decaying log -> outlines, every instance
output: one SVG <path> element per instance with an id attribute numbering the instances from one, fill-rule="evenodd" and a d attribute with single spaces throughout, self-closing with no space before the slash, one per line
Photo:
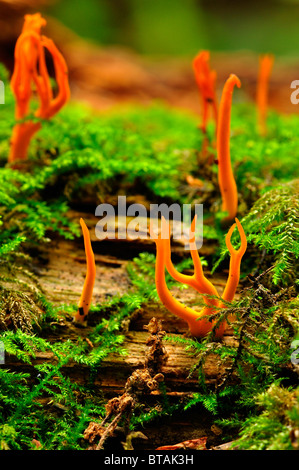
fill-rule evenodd
<path id="1" fill-rule="evenodd" d="M 77 328 L 66 314 L 64 322 L 63 305 L 77 305 L 81 292 L 86 271 L 86 262 L 82 238 L 72 241 L 57 238 L 51 241 L 45 248 L 41 248 L 40 256 L 35 259 L 35 272 L 46 298 L 56 306 L 61 306 L 62 321 L 52 338 L 46 338 L 52 341 L 74 339 L 78 336 L 88 339 L 88 334 L 96 321 L 91 312 L 89 322 L 86 328 Z M 94 379 L 96 384 L 108 397 L 121 393 L 127 379 L 134 370 L 142 366 L 146 347 L 147 333 L 143 330 L 153 316 L 162 321 L 163 328 L 168 335 L 179 336 L 188 334 L 187 324 L 167 311 L 161 303 L 147 302 L 134 313 L 128 325 L 123 346 L 127 352 L 125 356 L 111 354 L 103 360 Z M 93 229 L 98 219 L 89 214 L 73 213 L 74 218 L 83 217 L 89 227 L 96 261 L 97 272 L 93 298 L 93 302 L 98 304 L 118 294 L 124 294 L 131 286 L 126 268 L 128 263 L 134 256 L 143 251 L 154 251 L 154 242 L 146 240 L 138 240 L 134 241 L 122 240 L 99 241 L 95 236 Z M 168 355 L 168 360 L 163 371 L 168 395 L 183 396 L 197 389 L 198 378 L 196 373 L 188 378 L 189 371 L 197 362 L 197 358 L 185 350 L 185 346 L 166 340 L 165 345 Z M 31 365 L 22 363 L 14 357 L 6 357 L 6 367 L 12 370 L 23 370 L 35 374 L 34 365 L 46 362 L 55 363 L 56 359 L 51 352 L 38 352 Z M 210 355 L 205 362 L 204 370 L 208 384 L 217 384 L 225 372 L 225 367 L 215 355 Z M 88 367 L 70 361 L 64 368 L 65 373 L 73 380 L 82 383 L 89 379 L 90 372 Z M 201 296 L 189 288 L 183 290 L 176 288 L 173 293 L 177 299 L 190 306 L 201 300 Z M 213 276 L 213 282 L 221 294 L 226 281 L 225 276 Z M 174 254 L 179 259 L 186 255 L 181 245 L 174 243 Z M 223 341 L 231 342 L 235 340 L 228 333 Z M 212 248 L 207 246 L 202 248 L 207 251 Z"/>
<path id="2" fill-rule="evenodd" d="M 127 379 L 143 367 L 147 345 L 148 333 L 145 328 L 153 317 L 161 320 L 163 329 L 169 337 L 178 338 L 188 334 L 187 324 L 167 311 L 160 302 L 148 301 L 133 313 L 121 334 L 125 335 L 123 347 L 127 355 L 111 354 L 103 360 L 95 373 L 87 366 L 71 360 L 59 370 L 72 381 L 82 385 L 89 383 L 93 379 L 94 389 L 108 402 L 111 398 L 123 395 Z M 99 319 L 96 312 L 90 312 L 86 327 L 82 328 L 73 323 L 69 313 L 64 313 L 64 304 L 77 306 L 85 278 L 86 266 L 83 241 L 81 238 L 71 241 L 57 238 L 52 240 L 48 246 L 41 247 L 34 261 L 34 271 L 45 297 L 60 309 L 61 322 L 54 329 L 48 328 L 46 339 L 51 342 L 70 340 L 75 342 L 78 337 L 85 339 L 90 348 L 94 347 L 88 337 Z M 129 262 L 142 251 L 155 252 L 153 242 L 111 240 L 107 242 L 97 240 L 93 232 L 96 221 L 94 217 L 87 214 L 82 214 L 90 230 L 96 260 L 97 274 L 94 290 L 93 302 L 99 304 L 117 294 L 125 294 L 132 286 L 126 269 Z M 154 449 L 160 446 L 207 436 L 209 445 L 220 444 L 219 438 L 212 429 L 214 419 L 203 407 L 198 414 L 189 410 L 181 416 L 164 417 L 158 427 L 154 423 L 145 426 L 144 430 L 147 440 L 134 440 L 134 449 Z M 198 375 L 196 371 L 189 376 L 191 369 L 198 363 L 198 358 L 190 352 L 186 351 L 183 344 L 176 343 L 164 338 L 163 342 L 167 355 L 167 361 L 162 368 L 165 390 L 170 402 L 178 403 L 198 390 Z M 56 364 L 58 360 L 50 350 L 36 353 L 30 364 L 25 363 L 13 356 L 6 354 L 4 367 L 12 371 L 29 373 L 30 377 L 27 383 L 38 380 L 38 370 L 34 366 L 45 363 Z M 204 366 L 206 384 L 213 389 L 221 382 L 226 371 L 226 365 L 214 354 L 210 354 L 206 359 Z M 187 305 L 192 305 L 200 299 L 200 295 L 189 288 L 182 290 L 177 288 L 173 290 L 175 297 Z M 225 274 L 212 276 L 213 281 L 221 295 L 227 278 Z M 154 390 L 148 394 L 147 401 L 156 407 L 161 399 L 161 392 Z M 187 255 L 178 243 L 173 245 L 174 258 L 178 260 Z M 54 404 L 49 396 L 40 399 L 44 406 L 61 408 L 61 404 Z M 229 344 L 233 344 L 234 338 L 228 333 L 222 340 Z M 211 247 L 204 247 L 206 254 Z"/>
<path id="3" fill-rule="evenodd" d="M 127 352 L 126 356 L 115 354 L 111 354 L 103 360 L 94 379 L 94 385 L 104 392 L 107 397 L 113 396 L 122 392 L 127 379 L 137 368 L 143 367 L 146 345 L 147 333 L 139 331 L 129 331 L 126 335 L 125 341 L 123 345 Z M 184 346 L 165 341 L 165 346 L 168 356 L 167 364 L 163 368 L 163 373 L 168 394 L 174 396 L 183 396 L 191 393 L 197 390 L 198 380 L 196 372 L 192 377 L 188 376 L 191 368 L 197 363 L 197 359 L 186 352 Z M 7 355 L 5 359 L 5 367 L 13 371 L 21 371 L 30 373 L 33 378 L 38 374 L 34 366 L 45 362 L 56 363 L 57 359 L 52 352 L 47 351 L 36 353 L 36 357 L 32 360 L 32 364 L 26 364 L 16 358 L 17 357 Z M 216 384 L 221 381 L 221 377 L 225 372 L 225 366 L 216 356 L 211 354 L 207 359 L 204 368 L 207 384 Z M 90 369 L 86 366 L 70 360 L 66 365 L 62 367 L 62 371 L 71 379 L 82 385 L 90 380 Z M 230 341 L 228 336 L 226 341 Z"/>

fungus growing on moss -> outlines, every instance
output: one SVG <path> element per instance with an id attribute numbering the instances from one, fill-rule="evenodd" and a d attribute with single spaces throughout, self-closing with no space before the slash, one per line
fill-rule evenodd
<path id="1" fill-rule="evenodd" d="M 60 110 L 69 98 L 70 93 L 68 81 L 68 70 L 64 59 L 51 39 L 41 35 L 41 28 L 46 25 L 46 20 L 38 13 L 31 15 L 25 15 L 25 22 L 21 33 L 16 43 L 15 50 L 15 58 L 14 69 L 11 81 L 11 87 L 16 99 L 16 108 L 15 115 L 17 122 L 13 129 L 10 152 L 8 161 L 13 162 L 26 159 L 30 142 L 35 133 L 40 129 L 41 125 L 40 119 L 49 119 Z M 51 54 L 53 61 L 58 92 L 54 98 L 46 63 L 45 54 L 45 48 Z M 34 113 L 35 121 L 28 119 L 30 112 L 30 100 L 34 89 L 39 97 L 39 107 Z"/>
<path id="2" fill-rule="evenodd" d="M 228 280 L 221 300 L 216 288 L 204 275 L 194 236 L 196 217 L 192 221 L 190 237 L 190 250 L 194 266 L 194 275 L 186 275 L 178 272 L 172 263 L 171 259 L 170 238 L 169 224 L 162 216 L 162 225 L 160 234 L 156 236 L 151 229 L 151 235 L 156 244 L 156 262 L 155 279 L 157 291 L 160 299 L 167 309 L 174 314 L 187 322 L 192 335 L 196 337 L 205 337 L 215 326 L 215 338 L 221 338 L 227 326 L 226 320 L 216 327 L 216 320 L 211 318 L 216 313 L 218 308 L 225 308 L 224 301 L 230 302 L 233 300 L 239 280 L 241 259 L 247 248 L 247 241 L 243 228 L 237 218 L 236 221 L 230 229 L 226 237 L 226 244 L 231 256 L 230 263 Z M 203 295 L 205 306 L 200 312 L 184 305 L 173 297 L 167 286 L 165 276 L 165 268 L 174 279 L 193 288 Z M 237 225 L 240 235 L 241 241 L 241 245 L 238 250 L 234 249 L 231 244 L 231 238 L 233 230 Z"/>
<path id="3" fill-rule="evenodd" d="M 217 106 L 215 88 L 216 77 L 216 73 L 214 70 L 210 70 L 209 62 L 210 58 L 210 52 L 205 50 L 199 53 L 193 60 L 193 68 L 195 76 L 196 81 L 199 89 L 202 100 L 202 123 L 201 128 L 204 134 L 206 132 L 208 119 L 209 107 L 211 107 L 216 127 L 217 125 Z"/>
<path id="4" fill-rule="evenodd" d="M 83 219 L 81 217 L 80 222 L 83 234 L 86 257 L 87 267 L 87 271 L 84 284 L 77 311 L 74 317 L 74 320 L 79 323 L 83 323 L 89 311 L 90 306 L 91 302 L 92 296 L 96 273 L 96 269 L 94 255 L 91 244 L 89 232 L 87 227 Z"/>
<path id="5" fill-rule="evenodd" d="M 219 185 L 222 197 L 222 210 L 227 212 L 228 214 L 225 220 L 230 221 L 234 220 L 237 213 L 238 201 L 238 197 L 237 188 L 231 164 L 230 147 L 230 125 L 231 115 L 232 95 L 234 86 L 237 85 L 240 89 L 241 83 L 237 75 L 231 74 L 224 86 L 219 108 L 217 132 L 217 142 L 218 174 Z"/>
<path id="6" fill-rule="evenodd" d="M 259 133 L 263 136 L 267 134 L 267 128 L 266 121 L 267 117 L 268 97 L 268 93 L 269 81 L 274 61 L 274 56 L 270 54 L 265 54 L 259 56 L 259 72 L 257 84 L 257 91 L 256 98 L 257 102 L 258 122 Z"/>

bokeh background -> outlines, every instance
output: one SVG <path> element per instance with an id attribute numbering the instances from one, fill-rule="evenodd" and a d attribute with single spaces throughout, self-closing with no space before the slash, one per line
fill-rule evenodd
<path id="1" fill-rule="evenodd" d="M 69 66 L 73 98 L 88 101 L 98 108 L 106 109 L 117 103 L 131 100 L 141 102 L 159 99 L 178 106 L 197 108 L 196 89 L 190 61 L 202 49 L 210 49 L 212 66 L 217 70 L 219 93 L 229 73 L 236 73 L 242 81 L 240 99 L 245 95 L 254 101 L 259 53 L 272 52 L 276 57 L 270 87 L 270 105 L 284 112 L 299 112 L 290 101 L 290 82 L 299 78 L 299 0 L 253 0 L 249 2 L 217 0 L 127 0 L 0 0 L 0 38 L 1 46 L 0 59 L 11 70 L 13 66 L 13 53 L 15 42 L 22 27 L 24 14 L 39 11 L 47 18 L 47 24 L 44 33 L 53 38 L 64 54 Z"/>
<path id="2" fill-rule="evenodd" d="M 257 52 L 269 51 L 285 55 L 298 54 L 299 0 L 254 0 L 248 1 L 230 0 L 84 0 L 64 0 L 53 2 L 42 10 L 57 18 L 84 38 L 93 40 L 101 44 L 123 44 L 141 53 L 150 54 L 195 54 L 199 47 L 219 51 L 234 51 L 245 49 Z"/>

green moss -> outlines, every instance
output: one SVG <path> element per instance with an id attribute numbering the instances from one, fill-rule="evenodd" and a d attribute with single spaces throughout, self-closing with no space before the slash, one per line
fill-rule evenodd
<path id="1" fill-rule="evenodd" d="M 285 286 L 296 285 L 298 282 L 297 275 L 299 264 L 299 225 L 298 221 L 299 207 L 298 203 L 299 187 L 299 180 L 293 180 L 283 183 L 279 183 L 271 189 L 264 191 L 260 198 L 256 200 L 248 212 L 241 220 L 247 239 L 251 253 L 251 262 L 248 268 L 260 274 L 267 269 L 271 269 L 269 274 L 271 283 L 275 286 Z M 228 256 L 228 251 L 222 239 L 222 253 L 214 267 L 215 270 L 220 262 Z M 234 232 L 232 240 L 236 247 L 238 244 L 238 235 Z"/>
<path id="2" fill-rule="evenodd" d="M 256 400 L 256 404 L 260 411 L 257 415 L 248 417 L 242 427 L 240 437 L 233 446 L 243 450 L 293 450 L 297 447 L 298 438 L 299 414 L 299 403 L 298 388 L 297 391 L 273 384 L 268 390 L 257 395 Z"/>

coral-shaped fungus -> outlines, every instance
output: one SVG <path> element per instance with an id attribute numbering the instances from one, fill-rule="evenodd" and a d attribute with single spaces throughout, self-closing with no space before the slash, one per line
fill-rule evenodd
<path id="1" fill-rule="evenodd" d="M 162 217 L 161 233 L 157 236 L 151 229 L 151 235 L 156 244 L 156 262 L 155 279 L 157 291 L 160 299 L 167 309 L 174 314 L 187 322 L 192 335 L 196 337 L 204 337 L 215 327 L 215 338 L 221 338 L 227 327 L 227 323 L 225 320 L 216 326 L 215 314 L 219 308 L 225 308 L 225 302 L 232 302 L 239 282 L 241 260 L 247 248 L 247 240 L 242 226 L 238 219 L 231 227 L 226 236 L 226 245 L 230 253 L 230 262 L 228 279 L 221 299 L 214 285 L 204 275 L 194 236 L 196 220 L 196 215 L 191 223 L 190 241 L 190 251 L 194 266 L 194 275 L 188 275 L 178 272 L 172 263 L 171 259 L 170 236 L 169 223 Z M 197 311 L 189 307 L 184 305 L 173 297 L 167 286 L 165 276 L 165 267 L 173 278 L 177 281 L 190 286 L 203 295 L 204 307 L 201 311 Z M 231 244 L 231 236 L 236 225 L 240 235 L 241 243 L 240 247 L 237 251 Z M 229 322 L 235 319 L 231 317 L 227 317 Z"/>
<path id="2" fill-rule="evenodd" d="M 31 15 L 25 15 L 25 22 L 21 33 L 16 43 L 15 50 L 15 58 L 14 69 L 11 81 L 11 87 L 16 99 L 16 106 L 15 117 L 18 122 L 14 127 L 12 135 L 10 152 L 8 161 L 13 162 L 26 159 L 30 142 L 35 133 L 41 128 L 41 119 L 49 119 L 59 111 L 69 98 L 70 94 L 68 79 L 68 70 L 64 59 L 51 39 L 41 35 L 41 29 L 46 23 L 45 19 L 38 13 Z M 55 71 L 55 77 L 58 88 L 57 95 L 54 97 L 46 64 L 45 49 L 51 54 Z M 30 102 L 33 91 L 36 91 L 39 99 L 39 107 L 34 113 L 34 120 L 28 119 L 30 112 Z"/>
<path id="3" fill-rule="evenodd" d="M 74 317 L 75 322 L 83 323 L 89 311 L 90 306 L 91 302 L 95 279 L 96 273 L 95 259 L 91 244 L 89 232 L 87 227 L 83 219 L 81 217 L 80 222 L 83 234 L 85 250 L 87 267 L 87 271 L 84 284 L 77 311 Z"/>
<path id="4" fill-rule="evenodd" d="M 202 100 L 202 123 L 201 128 L 204 133 L 206 133 L 208 119 L 209 109 L 210 107 L 212 109 L 213 117 L 217 127 L 217 104 L 215 88 L 216 77 L 216 73 L 214 70 L 210 70 L 209 62 L 210 58 L 210 52 L 205 50 L 199 53 L 193 60 L 193 68 L 195 76 L 196 81 L 199 89 Z"/>
<path id="5" fill-rule="evenodd" d="M 230 147 L 230 123 L 231 117 L 232 95 L 234 86 L 236 85 L 240 87 L 241 83 L 237 75 L 231 74 L 224 86 L 219 108 L 217 132 L 217 148 L 218 170 L 218 180 L 222 198 L 222 210 L 228 213 L 228 214 L 225 220 L 231 221 L 235 219 L 237 213 L 238 203 L 238 197 L 237 188 L 231 164 Z"/>
<path id="6" fill-rule="evenodd" d="M 268 97 L 268 93 L 269 81 L 274 61 L 274 56 L 270 54 L 266 54 L 259 57 L 259 72 L 257 86 L 257 97 L 256 95 L 258 118 L 258 126 L 260 135 L 264 136 L 267 132 L 267 128 L 266 121 L 267 117 Z"/>

